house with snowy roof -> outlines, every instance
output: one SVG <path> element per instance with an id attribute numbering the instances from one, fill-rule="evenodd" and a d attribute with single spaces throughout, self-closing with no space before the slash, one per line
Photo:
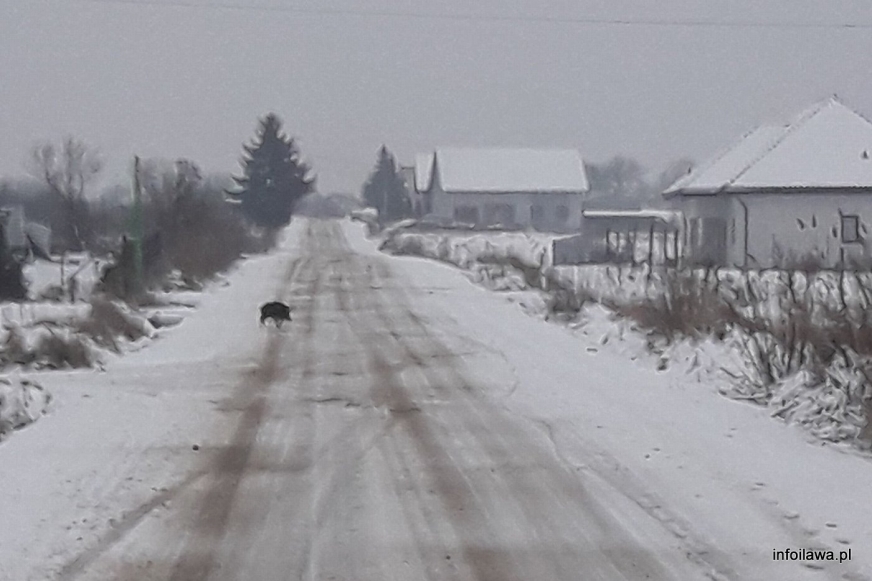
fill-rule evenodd
<path id="1" fill-rule="evenodd" d="M 460 223 L 480 227 L 531 227 L 545 231 L 565 231 L 578 230 L 580 226 L 582 201 L 589 188 L 582 158 L 575 149 L 443 148 L 416 157 L 414 182 L 416 189 L 421 195 L 422 213 L 429 219 L 443 223 Z"/>
<path id="2" fill-rule="evenodd" d="M 828 268 L 846 267 L 872 260 L 872 122 L 834 97 L 816 104 L 785 125 L 763 126 L 745 135 L 739 142 L 677 180 L 664 193 L 684 215 L 684 247 L 686 256 L 692 263 L 757 268 L 821 265 Z"/>

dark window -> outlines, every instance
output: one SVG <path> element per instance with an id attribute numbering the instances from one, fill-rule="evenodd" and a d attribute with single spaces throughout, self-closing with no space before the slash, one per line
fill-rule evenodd
<path id="1" fill-rule="evenodd" d="M 569 207 L 566 205 L 558 205 L 555 209 L 555 217 L 558 223 L 565 223 L 569 218 Z"/>
<path id="2" fill-rule="evenodd" d="M 859 224 L 859 217 L 856 215 L 841 215 L 841 239 L 842 243 L 852 243 L 860 241 Z"/>
<path id="3" fill-rule="evenodd" d="M 475 224 L 479 223 L 479 215 L 478 208 L 474 206 L 458 206 L 454 208 L 454 219 L 459 222 Z"/>
<path id="4" fill-rule="evenodd" d="M 487 203 L 484 208 L 484 223 L 488 225 L 498 225 L 509 226 L 515 224 L 515 209 L 514 205 L 506 203 Z"/>

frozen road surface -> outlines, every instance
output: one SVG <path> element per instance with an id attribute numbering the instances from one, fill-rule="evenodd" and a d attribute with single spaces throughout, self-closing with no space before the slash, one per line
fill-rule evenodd
<path id="1" fill-rule="evenodd" d="M 641 424 L 647 403 L 628 399 L 629 383 L 645 375 L 604 362 L 588 369 L 598 359 L 561 355 L 575 339 L 507 304 L 494 311 L 519 323 L 494 322 L 490 332 L 484 319 L 495 315 L 452 303 L 468 300 L 442 283 L 448 269 L 418 261 L 409 269 L 348 239 L 359 230 L 336 221 L 297 223 L 282 250 L 244 265 L 231 284 L 176 331 L 93 379 L 118 385 L 113 418 L 93 419 L 105 445 L 89 444 L 87 429 L 69 451 L 72 488 L 66 497 L 96 524 L 70 523 L 77 538 L 58 536 L 59 521 L 69 512 L 52 487 L 35 476 L 30 503 L 43 493 L 57 511 L 21 530 L 34 538 L 20 565 L 6 563 L 8 579 L 57 579 L 61 581 L 309 581 L 458 580 L 473 581 L 743 579 L 861 579 L 848 569 L 772 562 L 771 549 L 806 546 L 796 520 L 781 518 L 777 502 L 766 504 L 725 468 L 693 463 L 694 442 L 685 445 L 672 420 Z M 665 461 L 649 472 L 628 468 L 606 449 L 619 440 L 629 456 L 642 458 L 631 442 L 651 442 L 662 435 Z M 614 373 L 614 388 L 591 390 L 574 409 L 524 413 L 535 402 L 601 383 Z M 256 305 L 277 298 L 292 304 L 293 321 L 278 329 L 257 327 Z M 9 442 L 20 454 L 40 443 L 40 430 L 55 431 L 51 416 Z M 724 418 L 700 419 L 714 431 L 747 411 L 725 401 Z M 54 415 L 73 417 L 99 402 L 63 405 Z M 668 475 L 695 483 L 671 497 Z M 24 561 L 40 556 L 40 542 L 54 549 L 40 562 L 51 570 Z M 496 346 L 502 341 L 527 357 L 513 356 Z M 108 403 L 102 387 L 88 394 Z M 0 485 L 15 487 L 13 475 Z"/>

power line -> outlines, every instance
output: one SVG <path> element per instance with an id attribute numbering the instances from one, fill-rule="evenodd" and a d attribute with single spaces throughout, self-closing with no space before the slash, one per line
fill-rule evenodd
<path id="1" fill-rule="evenodd" d="M 743 20 L 697 20 L 629 18 L 570 17 L 555 16 L 474 14 L 461 14 L 403 11 L 314 8 L 295 6 L 243 4 L 222 1 L 203 3 L 186 0 L 64 0 L 68 2 L 95 4 L 161 7 L 219 11 L 237 11 L 271 13 L 289 13 L 319 16 L 342 16 L 454 21 L 563 24 L 597 26 L 630 26 L 684 28 L 716 28 L 799 29 L 861 30 L 872 29 L 872 23 L 766 22 Z"/>

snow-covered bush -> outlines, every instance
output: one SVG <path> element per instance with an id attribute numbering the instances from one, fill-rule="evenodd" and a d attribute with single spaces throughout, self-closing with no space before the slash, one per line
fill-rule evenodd
<path id="1" fill-rule="evenodd" d="M 38 368 L 67 368 L 92 367 L 100 361 L 105 350 L 120 352 L 123 346 L 154 335 L 155 329 L 144 315 L 134 312 L 122 304 L 112 302 L 96 294 L 89 304 L 32 304 L 2 311 L 5 322 L 0 338 L 0 366 L 28 366 Z"/>
<path id="2" fill-rule="evenodd" d="M 148 321 L 142 317 L 132 314 L 129 309 L 100 296 L 96 296 L 91 300 L 90 311 L 86 318 L 78 320 L 75 327 L 82 334 L 88 337 L 99 346 L 109 348 L 117 353 L 120 349 L 118 341 L 119 337 L 131 343 L 143 337 L 153 336 L 154 329 Z"/>
<path id="3" fill-rule="evenodd" d="M 0 440 L 11 432 L 35 421 L 45 412 L 51 400 L 50 394 L 37 383 L 17 377 L 7 378 L 0 378 Z"/>
<path id="4" fill-rule="evenodd" d="M 42 333 L 36 342 L 32 355 L 33 360 L 43 366 L 55 369 L 92 367 L 96 360 L 94 351 L 86 337 L 74 333 L 71 329 L 66 328 L 56 331 L 49 329 L 49 333 Z"/>

